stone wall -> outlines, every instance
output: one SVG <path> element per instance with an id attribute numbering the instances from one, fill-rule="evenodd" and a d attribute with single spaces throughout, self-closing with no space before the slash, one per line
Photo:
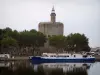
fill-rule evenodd
<path id="1" fill-rule="evenodd" d="M 38 30 L 44 34 L 48 36 L 49 35 L 63 35 L 64 28 L 62 23 L 58 22 L 53 23 L 49 22 L 42 22 L 44 23 L 39 23 L 39 29 Z"/>

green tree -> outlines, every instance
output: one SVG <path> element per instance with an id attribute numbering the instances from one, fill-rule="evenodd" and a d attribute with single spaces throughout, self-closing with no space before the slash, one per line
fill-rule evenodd
<path id="1" fill-rule="evenodd" d="M 1 45 L 4 47 L 5 45 L 7 47 L 12 46 L 16 46 L 17 45 L 17 41 L 14 39 L 10 37 L 5 37 L 7 38 L 3 38 L 1 41 Z"/>
<path id="2" fill-rule="evenodd" d="M 6 33 L 7 32 L 12 32 L 12 29 L 8 27 L 7 27 L 2 30 Z"/>
<path id="3" fill-rule="evenodd" d="M 49 41 L 50 45 L 56 47 L 56 48 L 61 50 L 62 49 L 68 51 L 77 51 L 75 52 L 82 51 L 89 51 L 90 49 L 90 48 L 88 44 L 88 38 L 83 34 L 76 33 L 74 34 L 70 34 L 67 36 L 66 37 L 64 36 L 58 35 L 60 36 L 53 36 L 49 37 Z"/>
<path id="4" fill-rule="evenodd" d="M 19 32 L 16 30 L 10 32 L 8 32 L 7 35 L 8 36 L 13 38 L 17 40 L 18 42 L 19 38 Z"/>
<path id="5" fill-rule="evenodd" d="M 37 32 L 35 29 L 31 29 L 30 32 L 34 33 L 38 33 Z"/>
<path id="6" fill-rule="evenodd" d="M 41 33 L 34 30 L 30 30 L 32 31 L 26 31 L 20 32 L 20 40 L 19 38 L 20 44 L 23 44 L 25 46 L 31 46 L 36 47 L 43 46 L 46 40 L 46 37 Z"/>
<path id="7" fill-rule="evenodd" d="M 89 45 L 88 44 L 88 38 L 83 34 L 76 33 L 74 34 L 69 34 L 67 37 L 67 49 L 74 51 L 89 51 L 90 49 Z"/>
<path id="8" fill-rule="evenodd" d="M 56 36 L 55 34 L 54 36 L 50 36 L 49 38 L 49 42 L 51 46 L 53 46 L 57 48 L 57 50 L 62 49 L 64 50 L 66 45 L 66 37 L 61 35 Z"/>
<path id="9" fill-rule="evenodd" d="M 7 27 L 3 29 L 2 28 L 3 38 L 4 38 L 8 37 L 10 32 L 11 33 L 12 33 L 12 29 L 8 27 Z"/>
<path id="10" fill-rule="evenodd" d="M 0 29 L 0 50 L 2 46 L 2 52 L 6 50 L 6 49 L 10 47 L 11 48 L 13 49 L 11 50 L 15 50 L 15 49 L 19 50 L 22 49 L 20 50 L 25 51 L 25 49 L 29 48 L 31 51 L 36 49 L 37 48 L 41 46 L 43 46 L 46 41 L 46 37 L 43 33 L 39 32 L 34 29 L 29 30 L 31 31 L 26 30 L 19 32 L 16 30 L 12 30 L 11 28 L 7 27 L 8 28 Z M 11 47 L 12 46 L 14 47 Z"/>
<path id="11" fill-rule="evenodd" d="M 0 53 L 1 51 L 1 41 L 3 38 L 3 31 L 4 30 L 0 29 Z"/>
<path id="12" fill-rule="evenodd" d="M 38 47 L 43 46 L 44 46 L 44 42 L 45 43 L 47 39 L 45 35 L 43 33 L 39 32 L 37 32 L 37 46 L 40 46 Z"/>
<path id="13" fill-rule="evenodd" d="M 0 40 L 2 40 L 3 36 L 3 31 L 4 30 L 0 29 Z"/>

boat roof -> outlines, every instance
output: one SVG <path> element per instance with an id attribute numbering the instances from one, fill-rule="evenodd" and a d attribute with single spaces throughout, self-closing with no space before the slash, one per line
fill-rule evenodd
<path id="1" fill-rule="evenodd" d="M 43 55 L 71 55 L 71 53 L 49 53 L 43 53 Z M 81 55 L 82 54 L 76 53 L 72 53 L 73 54 L 77 55 Z"/>

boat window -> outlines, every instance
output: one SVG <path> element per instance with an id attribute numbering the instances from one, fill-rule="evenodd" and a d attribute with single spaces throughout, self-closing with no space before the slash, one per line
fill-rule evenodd
<path id="1" fill-rule="evenodd" d="M 68 57 L 70 56 L 65 56 Z"/>
<path id="2" fill-rule="evenodd" d="M 84 55 L 82 56 L 86 58 L 87 56 L 88 55 Z"/>
<path id="3" fill-rule="evenodd" d="M 67 55 L 63 56 L 59 55 L 56 57 L 69 57 L 69 55 L 65 56 Z"/>
<path id="4" fill-rule="evenodd" d="M 47 55 L 43 55 L 43 57 L 49 57 Z"/>
<path id="5" fill-rule="evenodd" d="M 68 56 L 63 56 L 66 57 Z"/>
<path id="6" fill-rule="evenodd" d="M 51 55 L 50 57 L 57 57 L 55 55 Z"/>
<path id="7" fill-rule="evenodd" d="M 70 57 L 68 55 L 66 56 L 61 56 L 64 57 Z"/>
<path id="8" fill-rule="evenodd" d="M 58 55 L 57 57 L 62 57 Z"/>
<path id="9" fill-rule="evenodd" d="M 73 56 L 76 57 L 76 55 Z"/>

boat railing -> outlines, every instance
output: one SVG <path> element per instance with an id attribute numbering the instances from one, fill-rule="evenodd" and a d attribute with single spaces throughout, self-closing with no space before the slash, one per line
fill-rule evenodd
<path id="1" fill-rule="evenodd" d="M 82 57 L 87 58 L 88 57 L 92 57 L 92 55 L 82 54 L 69 54 L 61 53 L 63 54 L 59 53 L 61 54 L 57 53 L 45 53 L 41 56 L 44 57 Z"/>

